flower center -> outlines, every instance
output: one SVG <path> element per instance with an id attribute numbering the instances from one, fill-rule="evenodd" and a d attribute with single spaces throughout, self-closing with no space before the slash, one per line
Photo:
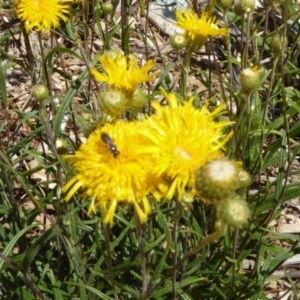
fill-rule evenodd
<path id="1" fill-rule="evenodd" d="M 179 147 L 175 148 L 175 152 L 174 150 L 175 155 L 179 156 L 183 159 L 187 161 L 191 160 L 192 158 L 185 150 Z"/>

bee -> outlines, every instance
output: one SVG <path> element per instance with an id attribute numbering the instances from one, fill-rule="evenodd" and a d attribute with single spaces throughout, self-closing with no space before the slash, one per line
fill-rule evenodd
<path id="1" fill-rule="evenodd" d="M 101 139 L 105 144 L 110 152 L 112 153 L 114 158 L 116 158 L 119 154 L 120 153 L 117 148 L 112 139 L 107 133 L 103 132 L 101 134 Z"/>

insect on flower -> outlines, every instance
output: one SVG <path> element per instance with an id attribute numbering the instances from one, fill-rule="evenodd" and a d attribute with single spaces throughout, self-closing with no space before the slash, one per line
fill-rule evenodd
<path id="1" fill-rule="evenodd" d="M 101 139 L 105 144 L 110 152 L 112 153 L 114 158 L 116 158 L 119 154 L 120 153 L 117 148 L 115 144 L 114 144 L 112 139 L 107 133 L 103 132 L 101 134 Z"/>

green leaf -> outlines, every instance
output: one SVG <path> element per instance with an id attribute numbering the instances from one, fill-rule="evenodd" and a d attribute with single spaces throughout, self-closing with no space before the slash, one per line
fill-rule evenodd
<path id="1" fill-rule="evenodd" d="M 19 231 L 8 243 L 2 252 L 3 255 L 5 256 L 9 256 L 12 254 L 12 250 L 20 238 L 27 232 L 31 229 L 40 225 L 38 224 L 31 224 Z M 0 258 L 0 272 L 2 268 L 4 263 L 4 260 Z"/>
<path id="2" fill-rule="evenodd" d="M 35 240 L 33 244 L 26 252 L 27 252 L 23 262 L 25 270 L 27 271 L 32 262 L 35 258 L 37 254 L 41 249 L 41 248 L 45 246 L 45 244 L 51 241 L 53 237 L 57 235 L 59 229 L 57 225 L 53 225 L 49 229 L 42 233 L 43 234 L 36 239 Z"/>

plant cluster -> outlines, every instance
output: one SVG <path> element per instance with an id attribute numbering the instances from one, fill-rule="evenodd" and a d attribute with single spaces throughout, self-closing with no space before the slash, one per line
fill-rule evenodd
<path id="1" fill-rule="evenodd" d="M 285 260 L 299 252 L 299 236 L 279 234 L 269 226 L 281 213 L 283 203 L 300 195 L 299 183 L 291 181 L 300 171 L 291 169 L 299 153 L 300 114 L 299 41 L 298 7 L 296 3 L 283 1 L 265 1 L 262 16 L 255 9 L 255 0 L 241 0 L 234 4 L 227 0 L 210 1 L 201 12 L 196 2 L 175 12 L 176 26 L 183 32 L 167 38 L 172 48 L 165 54 L 150 60 L 148 50 L 149 40 L 158 47 L 157 38 L 167 39 L 148 30 L 148 4 L 143 1 L 137 4 L 139 10 L 134 14 L 131 0 L 121 0 L 120 9 L 114 3 L 97 0 L 8 0 L 1 3 L 0 60 L 0 106 L 5 118 L 4 125 L 0 125 L 1 142 L 0 151 L 0 298 L 13 299 L 227 299 L 267 299 L 266 283 Z M 14 100 L 8 73 L 19 68 L 27 79 L 28 101 L 22 107 Z M 142 40 L 144 51 L 141 57 L 134 52 L 132 40 L 137 37 Z M 195 60 L 203 50 L 208 56 L 208 67 L 200 66 Z M 7 26 L 4 11 L 11 11 L 16 26 Z M 68 66 L 70 59 L 83 67 L 71 75 Z M 131 17 L 146 19 L 146 27 L 133 26 Z M 246 259 L 253 261 L 254 267 L 248 270 L 241 268 Z M 288 276 L 295 296 L 297 284 Z M 57 89 L 57 77 L 63 84 L 63 88 Z M 194 82 L 205 87 L 200 93 Z M 176 69 L 180 74 L 173 80 Z M 11 50 L 16 46 L 18 55 Z M 18 34 L 23 38 L 17 43 Z M 282 14 L 279 22 L 276 14 Z M 282 245 L 274 240 L 283 240 Z"/>

